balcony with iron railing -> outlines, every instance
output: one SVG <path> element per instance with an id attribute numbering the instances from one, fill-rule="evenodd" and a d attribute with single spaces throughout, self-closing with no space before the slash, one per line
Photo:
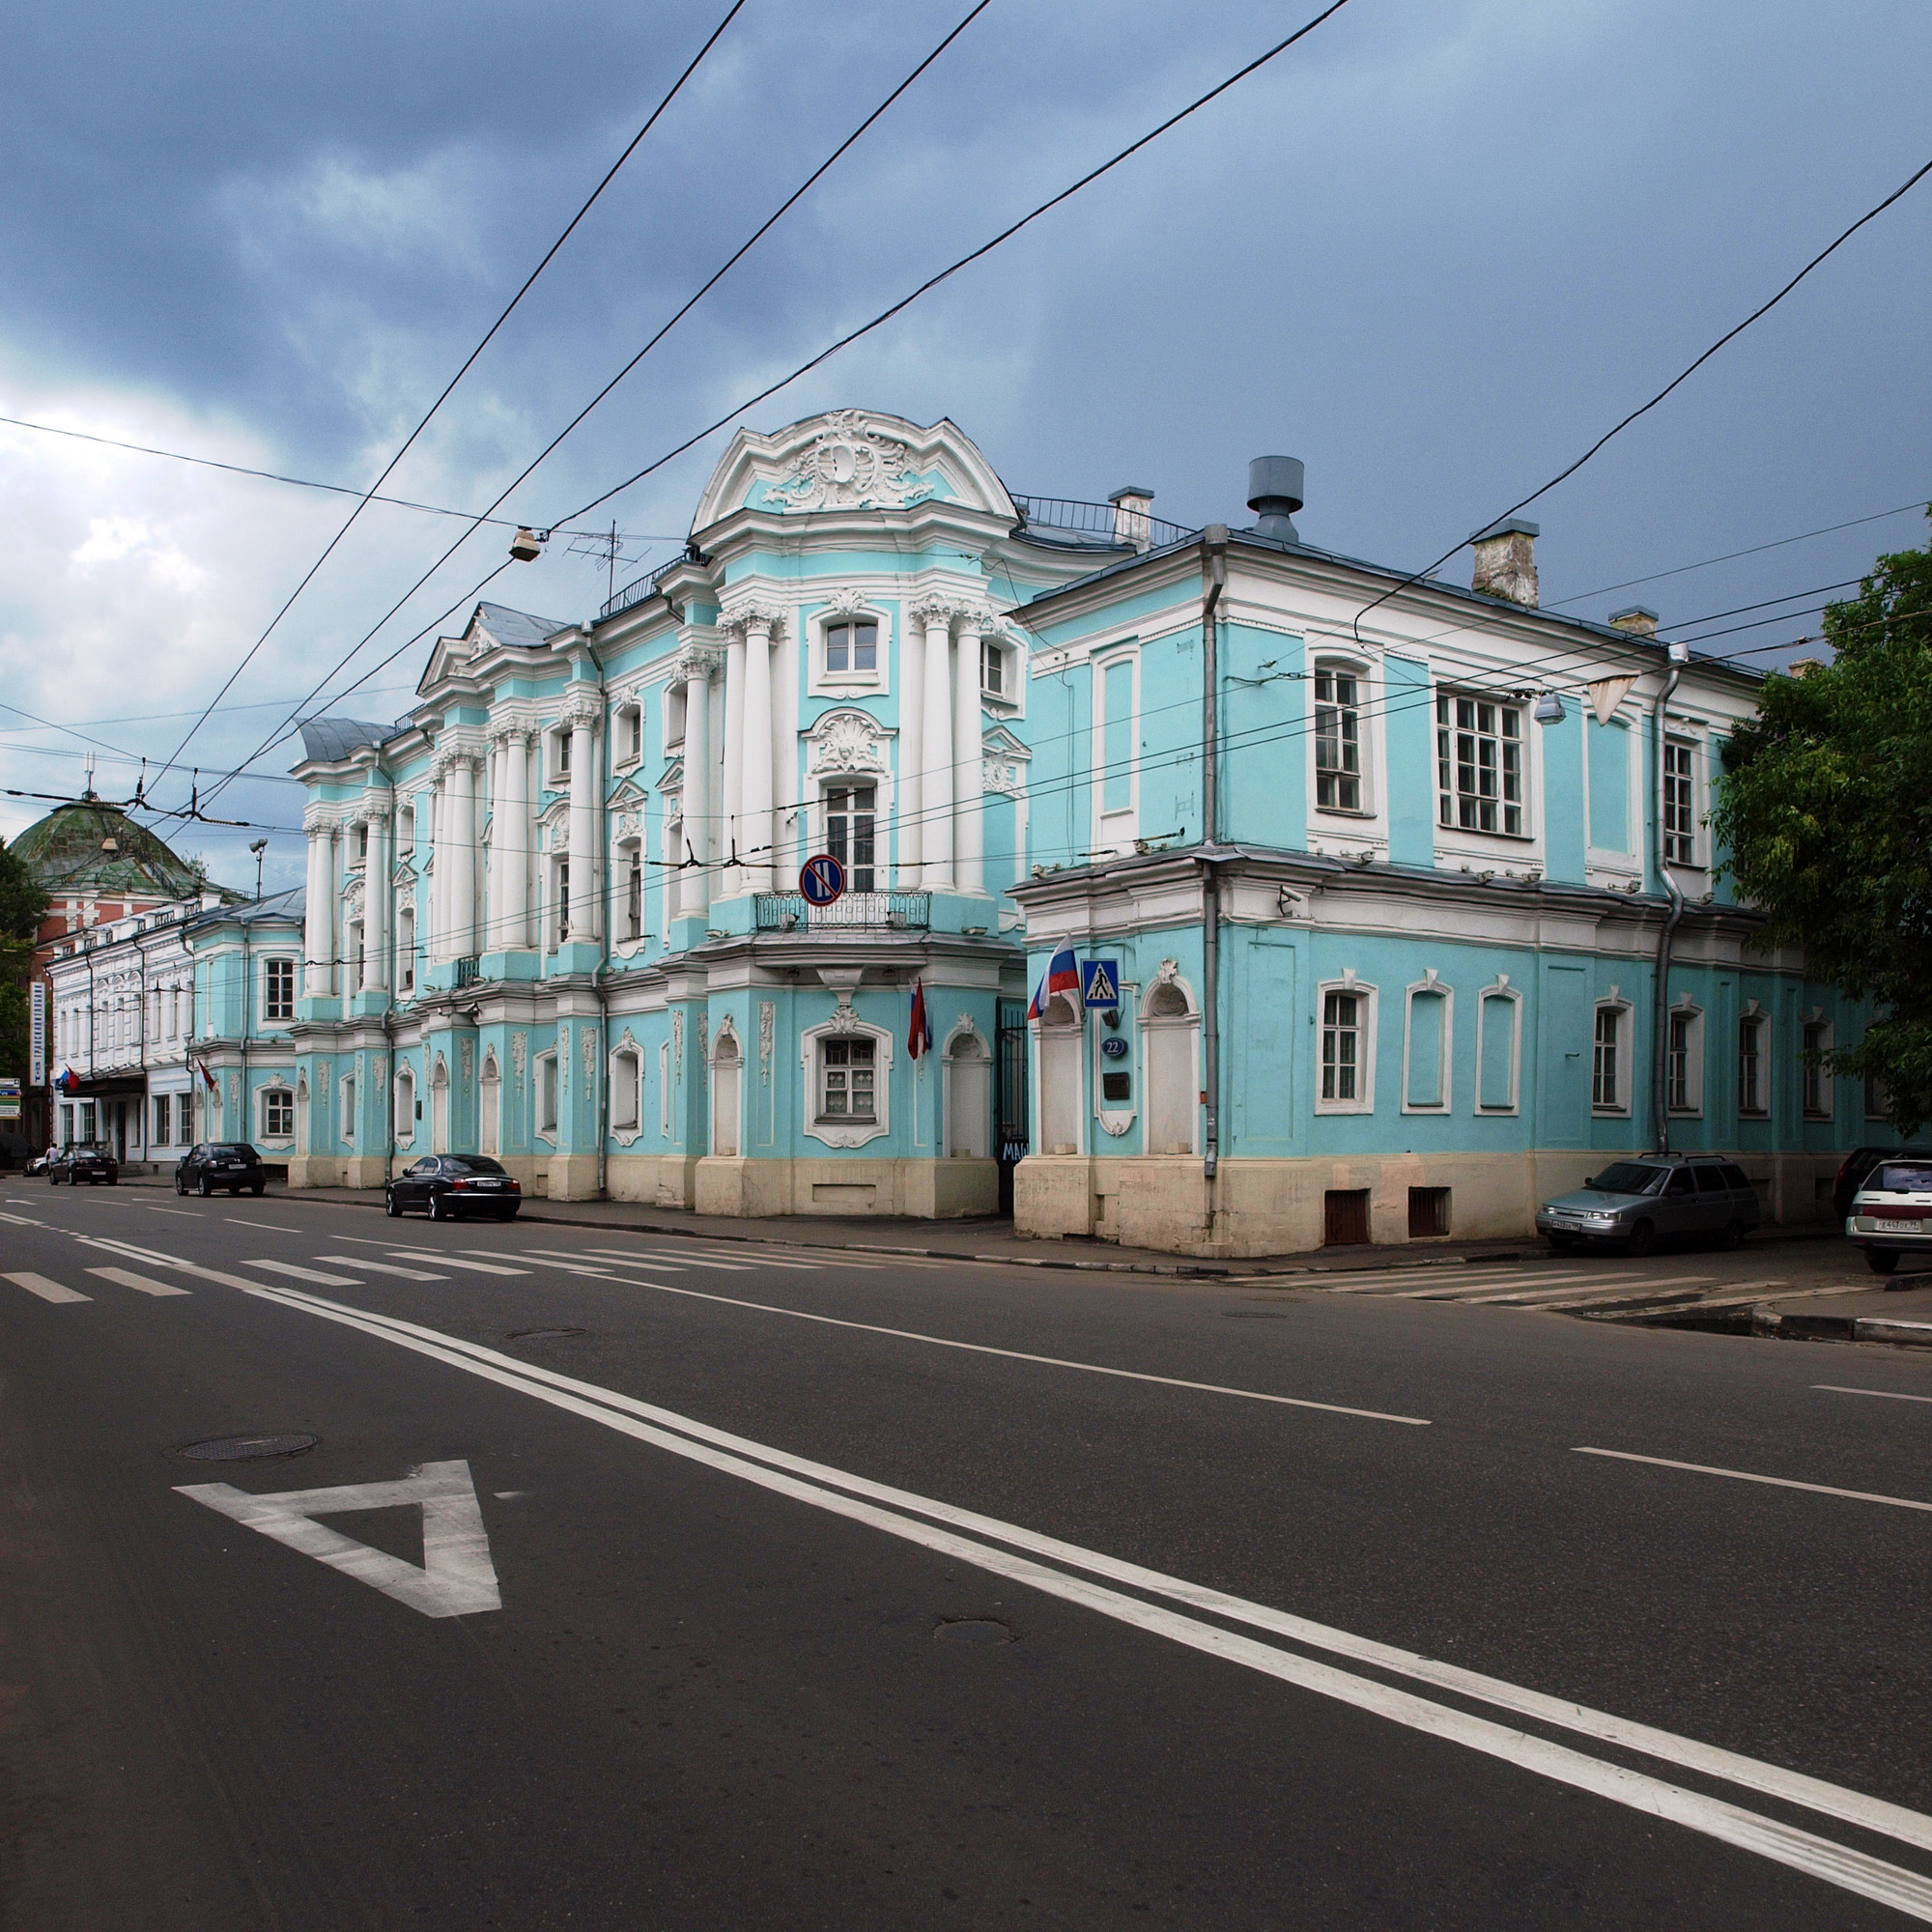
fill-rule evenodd
<path id="1" fill-rule="evenodd" d="M 923 930 L 930 924 L 930 894 L 923 892 L 848 892 L 829 906 L 814 906 L 798 894 L 760 894 L 754 895 L 754 924 L 758 931 L 893 930 Z"/>

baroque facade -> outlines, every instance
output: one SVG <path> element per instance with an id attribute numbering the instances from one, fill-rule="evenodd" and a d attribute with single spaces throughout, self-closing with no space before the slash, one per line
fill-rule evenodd
<path id="1" fill-rule="evenodd" d="M 1011 1202 L 1021 1228 L 1221 1253 L 1527 1230 L 1535 1201 L 1610 1153 L 1652 1143 L 1649 1068 L 1661 1012 L 1673 1138 L 1742 1153 L 1784 1218 L 1806 1218 L 1841 1147 L 1878 1132 L 1802 1058 L 1861 1021 L 1794 959 L 1754 957 L 1704 829 L 1717 746 L 1752 705 L 1755 680 L 1720 664 L 1674 662 L 1641 610 L 1598 626 L 1538 610 L 1532 526 L 1507 526 L 1478 543 L 1475 587 L 1421 582 L 1300 542 L 1298 466 L 1256 465 L 1254 529 L 1188 531 L 1158 523 L 1144 489 L 1094 506 L 1014 498 L 958 429 L 844 411 L 731 442 L 701 496 L 685 554 L 578 624 L 486 605 L 434 650 L 411 713 L 390 725 L 324 718 L 303 727 L 309 859 L 292 1181 L 375 1186 L 399 1159 L 435 1150 L 492 1152 L 537 1194 L 613 1197 L 717 1213 L 970 1213 Z M 1124 1004 L 1110 1022 L 1059 996 L 1028 1021 L 1027 998 L 1061 947 L 1117 962 Z M 821 851 L 842 862 L 846 893 L 821 909 L 797 893 L 800 865 Z M 1218 661 L 1214 822 L 1204 786 L 1204 656 Z M 1676 905 L 1667 998 L 1656 1000 L 1658 938 Z M 930 1051 L 907 1032 L 915 981 L 930 1020 Z"/>

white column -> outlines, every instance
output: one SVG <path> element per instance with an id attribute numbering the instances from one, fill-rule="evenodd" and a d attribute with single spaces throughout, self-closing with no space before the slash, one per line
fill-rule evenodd
<path id="1" fill-rule="evenodd" d="M 569 893 L 569 937 L 572 944 L 594 941 L 601 929 L 598 918 L 597 778 L 596 733 L 602 706 L 586 693 L 568 703 L 563 716 L 571 734 L 568 823 Z"/>
<path id="2" fill-rule="evenodd" d="M 741 853 L 752 842 L 742 829 L 747 767 L 745 714 L 747 669 L 747 644 L 743 631 L 734 629 L 727 639 L 724 655 L 723 784 L 718 810 L 720 824 L 719 858 L 729 861 L 735 848 Z M 737 874 L 726 872 L 720 877 L 721 896 L 750 888 Z"/>
<path id="3" fill-rule="evenodd" d="M 740 854 L 746 861 L 745 891 L 771 891 L 773 832 L 773 752 L 771 659 L 775 614 L 760 611 L 751 616 L 746 624 L 744 652 L 745 695 L 742 719 L 744 746 L 741 761 Z"/>
<path id="4" fill-rule="evenodd" d="M 448 886 L 452 869 L 450 854 L 450 795 L 447 781 L 448 760 L 445 753 L 437 757 L 431 769 L 432 788 L 429 797 L 430 825 L 418 827 L 418 841 L 427 843 L 431 856 L 430 890 L 427 908 L 427 929 L 423 941 L 425 958 L 433 962 L 447 956 L 448 914 Z"/>
<path id="5" fill-rule="evenodd" d="M 342 883 L 342 827 L 330 826 L 326 838 L 326 892 L 327 924 L 326 928 L 327 990 L 331 994 L 348 989 L 337 986 L 337 966 L 342 956 L 343 919 L 341 902 Z"/>
<path id="6" fill-rule="evenodd" d="M 446 782 L 450 821 L 449 866 L 445 908 L 449 923 L 448 956 L 465 957 L 474 953 L 476 840 L 475 776 L 480 760 L 465 751 L 454 755 Z"/>
<path id="7" fill-rule="evenodd" d="M 388 810 L 386 805 L 373 804 L 366 809 L 368 846 L 364 868 L 364 944 L 361 991 L 380 993 L 387 988 L 389 912 L 391 890 L 388 851 Z"/>
<path id="8" fill-rule="evenodd" d="M 489 828 L 480 863 L 484 866 L 483 923 L 476 939 L 479 955 L 501 948 L 503 884 L 504 880 L 503 848 L 504 828 L 503 806 L 505 749 L 501 733 L 492 735 L 487 752 L 485 802 L 480 809 Z"/>
<path id="9" fill-rule="evenodd" d="M 774 743 L 772 759 L 775 808 L 773 863 L 776 890 L 790 890 L 805 853 L 798 850 L 798 840 L 808 820 L 801 799 L 798 747 L 799 666 L 797 624 L 788 624 L 775 643 L 773 674 Z"/>
<path id="10" fill-rule="evenodd" d="M 952 811 L 953 794 L 952 708 L 950 612 L 931 609 L 924 613 L 925 660 L 924 668 L 922 797 L 923 886 L 944 890 L 952 889 L 953 832 Z"/>
<path id="11" fill-rule="evenodd" d="M 970 620 L 961 630 L 955 652 L 953 746 L 954 781 L 955 882 L 959 891 L 977 893 L 984 890 L 983 833 L 982 727 L 980 666 L 981 636 L 979 620 Z"/>
<path id="12" fill-rule="evenodd" d="M 921 625 L 923 612 L 919 609 L 902 611 L 898 647 L 899 693 L 897 711 L 898 776 L 895 810 L 897 821 L 897 882 L 903 890 L 917 890 L 922 883 L 921 865 L 923 850 L 922 810 L 923 732 L 925 646 Z"/>
<path id="13" fill-rule="evenodd" d="M 324 997 L 327 992 L 328 923 L 327 855 L 327 828 L 312 813 L 306 815 L 308 842 L 303 950 L 305 958 L 304 992 L 309 998 Z"/>
<path id="14" fill-rule="evenodd" d="M 497 810 L 497 845 L 494 857 L 499 873 L 498 923 L 491 950 L 526 949 L 530 943 L 529 923 L 528 855 L 530 845 L 528 733 L 516 728 L 505 735 L 500 764 L 504 783 Z"/>

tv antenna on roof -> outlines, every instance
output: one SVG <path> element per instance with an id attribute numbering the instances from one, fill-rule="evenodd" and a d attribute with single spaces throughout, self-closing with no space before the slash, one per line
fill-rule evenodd
<path id="1" fill-rule="evenodd" d="M 583 533 L 576 537 L 569 546 L 569 553 L 603 560 L 607 569 L 607 601 L 614 598 L 614 575 L 616 562 L 634 560 L 639 553 L 630 548 L 631 539 L 619 532 L 613 521 L 609 532 Z"/>

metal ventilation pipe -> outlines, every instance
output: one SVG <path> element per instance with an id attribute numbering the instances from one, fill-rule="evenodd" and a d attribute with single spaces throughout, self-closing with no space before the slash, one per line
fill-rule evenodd
<path id="1" fill-rule="evenodd" d="M 1299 535 L 1291 520 L 1292 514 L 1304 506 L 1304 467 L 1301 460 L 1284 456 L 1263 456 L 1250 461 L 1248 506 L 1258 512 L 1257 533 L 1265 538 L 1298 544 Z"/>

